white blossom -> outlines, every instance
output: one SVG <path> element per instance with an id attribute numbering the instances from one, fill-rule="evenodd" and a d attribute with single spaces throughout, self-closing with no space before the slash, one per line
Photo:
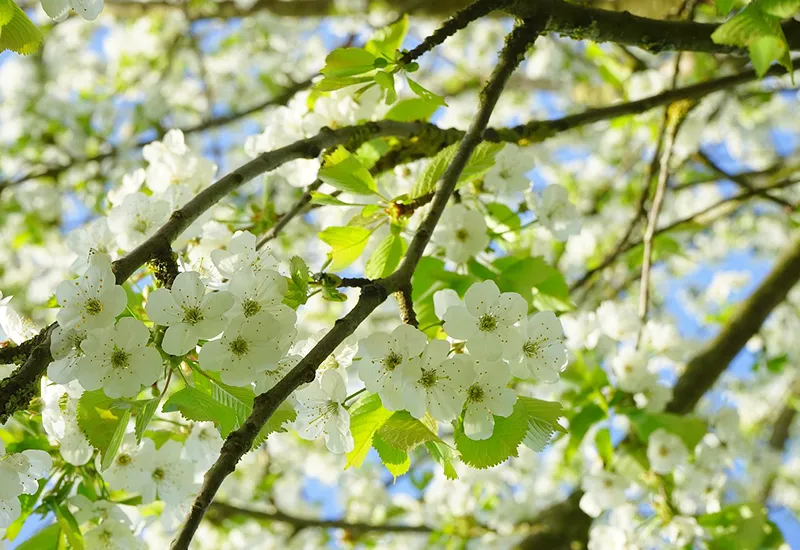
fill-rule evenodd
<path id="1" fill-rule="evenodd" d="M 526 379 L 532 377 L 540 381 L 553 384 L 559 380 L 559 374 L 567 365 L 567 350 L 562 342 L 563 330 L 560 321 L 552 311 L 541 311 L 520 322 L 521 345 L 509 359 L 512 373 L 519 378 Z"/>
<path id="2" fill-rule="evenodd" d="M 680 437 L 667 431 L 661 427 L 650 434 L 648 439 L 647 456 L 650 462 L 651 469 L 655 472 L 661 474 L 666 474 L 685 464 L 688 458 L 688 451 Z"/>
<path id="3" fill-rule="evenodd" d="M 89 266 L 85 273 L 72 281 L 64 281 L 56 288 L 56 298 L 61 308 L 58 312 L 56 320 L 63 329 L 90 330 L 108 327 L 114 323 L 114 319 L 126 308 L 127 297 L 123 288 L 116 284 L 115 276 L 111 268 L 110 259 L 107 255 L 98 253 L 92 255 Z"/>
<path id="4" fill-rule="evenodd" d="M 104 4 L 103 0 L 42 0 L 42 6 L 47 15 L 54 20 L 58 22 L 63 21 L 68 17 L 70 9 L 74 9 L 77 14 L 82 18 L 89 21 L 95 20 L 103 9 Z"/>
<path id="5" fill-rule="evenodd" d="M 368 390 L 379 394 L 384 407 L 390 410 L 398 410 L 403 408 L 403 386 L 416 378 L 419 372 L 418 359 L 426 346 L 427 338 L 424 333 L 409 325 L 400 325 L 390 334 L 377 332 L 359 342 L 359 351 L 358 374 Z M 409 362 L 415 363 L 413 369 L 403 365 Z"/>
<path id="6" fill-rule="evenodd" d="M 201 338 L 207 340 L 217 336 L 227 327 L 228 319 L 225 314 L 232 306 L 234 302 L 233 296 L 227 290 L 207 293 L 198 273 L 190 271 L 181 273 L 174 279 L 171 290 L 160 287 L 149 295 L 146 306 L 146 311 L 151 320 L 157 324 L 167 326 L 162 343 L 163 350 L 170 355 L 181 356 L 194 349 Z"/>
<path id="7" fill-rule="evenodd" d="M 506 417 L 512 414 L 517 397 L 516 392 L 506 387 L 510 376 L 510 369 L 507 363 L 501 360 L 482 360 L 475 362 L 474 368 L 476 375 L 475 381 L 466 389 L 466 397 L 463 427 L 464 433 L 469 439 L 478 440 L 488 439 L 492 435 L 494 428 L 494 415 Z"/>
<path id="8" fill-rule="evenodd" d="M 331 452 L 338 453 L 346 453 L 352 451 L 354 447 L 354 441 L 350 429 L 350 415 L 343 405 L 346 398 L 346 384 L 339 370 L 324 370 L 318 378 L 308 386 L 294 392 L 298 402 L 297 417 L 295 421 L 295 428 L 300 436 L 305 439 L 315 439 L 324 434 L 326 445 Z"/>
<path id="9" fill-rule="evenodd" d="M 255 235 L 246 231 L 235 233 L 226 250 L 219 249 L 211 251 L 211 258 L 221 275 L 229 279 L 240 270 L 249 266 L 255 273 L 264 269 L 276 270 L 277 262 L 267 248 L 260 251 L 256 249 L 257 244 Z"/>
<path id="10" fill-rule="evenodd" d="M 486 188 L 502 196 L 507 196 L 524 191 L 530 186 L 530 182 L 526 175 L 534 166 L 532 153 L 512 144 L 507 144 L 496 155 L 494 164 L 484 177 L 484 184 Z"/>
<path id="11" fill-rule="evenodd" d="M 397 374 L 403 380 L 407 381 L 402 390 L 403 407 L 415 418 L 422 419 L 427 411 L 436 419 L 443 422 L 448 422 L 456 418 L 460 413 L 466 397 L 466 389 L 471 385 L 475 378 L 473 363 L 468 357 L 460 354 L 448 360 L 450 344 L 443 340 L 433 340 L 427 344 L 420 360 L 404 362 L 397 367 Z"/>
<path id="12" fill-rule="evenodd" d="M 120 248 L 124 250 L 131 250 L 149 238 L 167 219 L 170 213 L 169 206 L 166 201 L 156 198 L 147 196 L 139 191 L 126 196 L 121 204 L 111 209 L 107 217 L 108 226 L 116 236 Z"/>
<path id="13" fill-rule="evenodd" d="M 242 316 L 249 317 L 263 310 L 273 312 L 287 307 L 282 302 L 288 290 L 287 279 L 272 269 L 264 269 L 257 271 L 248 266 L 233 274 L 228 285 L 228 291 L 237 298 L 230 313 L 231 317 Z"/>
<path id="14" fill-rule="evenodd" d="M 445 256 L 450 260 L 457 263 L 464 263 L 487 247 L 489 243 L 488 228 L 482 214 L 468 208 L 462 204 L 456 204 L 447 208 L 443 213 L 439 222 L 434 230 L 432 240 L 443 249 Z"/>
<path id="15" fill-rule="evenodd" d="M 466 292 L 463 305 L 451 306 L 444 315 L 444 329 L 447 334 L 457 339 L 466 340 L 470 354 L 480 359 L 498 359 L 502 357 L 509 357 L 518 352 L 522 345 L 522 336 L 515 324 L 522 320 L 527 310 L 527 304 L 519 294 L 509 292 L 501 293 L 494 281 L 489 280 L 473 284 Z"/>
<path id="16" fill-rule="evenodd" d="M 131 317 L 124 317 L 113 327 L 92 331 L 80 345 L 85 355 L 78 360 L 75 370 L 78 380 L 85 389 L 90 390 L 102 389 L 110 398 L 135 397 L 140 391 L 142 386 L 149 386 L 158 379 L 162 371 L 162 358 L 155 349 L 147 345 L 151 333 L 143 323 Z"/>
<path id="17" fill-rule="evenodd" d="M 536 215 L 539 222 L 551 232 L 554 238 L 560 241 L 566 241 L 570 236 L 578 234 L 580 230 L 579 215 L 577 208 L 569 201 L 567 189 L 557 184 L 551 184 L 544 189 L 540 199 L 534 192 L 529 192 L 526 197 L 529 207 Z"/>

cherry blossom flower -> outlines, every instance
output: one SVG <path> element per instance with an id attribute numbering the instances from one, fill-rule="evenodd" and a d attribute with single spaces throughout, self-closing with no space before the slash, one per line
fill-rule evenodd
<path id="1" fill-rule="evenodd" d="M 462 204 L 455 204 L 445 210 L 433 233 L 432 240 L 442 248 L 447 259 L 457 263 L 464 263 L 488 246 L 490 240 L 487 232 L 488 228 L 482 214 L 468 208 Z"/>
<path id="2" fill-rule="evenodd" d="M 146 306 L 147 315 L 157 324 L 167 326 L 162 343 L 163 350 L 168 354 L 178 356 L 184 355 L 195 348 L 199 340 L 215 338 L 227 327 L 228 321 L 224 314 L 232 307 L 234 300 L 230 292 L 220 291 L 207 293 L 198 273 L 191 271 L 181 273 L 175 278 L 171 290 L 159 288 L 150 294 Z"/>
<path id="3" fill-rule="evenodd" d="M 535 193 L 530 192 L 525 196 L 530 208 L 536 215 L 539 222 L 548 229 L 556 240 L 565 241 L 571 236 L 579 233 L 580 229 L 579 221 L 580 217 L 576 206 L 569 202 L 567 189 L 557 184 L 550 184 L 544 190 L 540 199 Z"/>
<path id="4" fill-rule="evenodd" d="M 520 326 L 521 339 L 522 343 L 515 354 L 509 357 L 512 373 L 519 378 L 526 379 L 531 377 L 546 383 L 556 383 L 559 379 L 559 374 L 567 365 L 567 350 L 562 342 L 563 330 L 560 322 L 552 311 L 541 311 L 528 318 L 521 321 Z"/>
<path id="5" fill-rule="evenodd" d="M 492 435 L 494 428 L 494 415 L 505 417 L 511 415 L 518 396 L 515 391 L 506 387 L 510 376 L 510 368 L 506 362 L 499 360 L 483 360 L 475 362 L 474 367 L 476 378 L 466 389 L 465 410 L 463 424 L 464 434 L 469 438 L 475 440 L 488 439 Z"/>
<path id="6" fill-rule="evenodd" d="M 48 365 L 47 375 L 50 380 L 59 384 L 66 384 L 76 378 L 75 368 L 79 359 L 84 355 L 80 345 L 87 336 L 86 330 L 66 329 L 58 325 L 51 334 L 50 346 L 51 354 L 54 360 Z"/>
<path id="7" fill-rule="evenodd" d="M 352 451 L 354 447 L 354 441 L 350 429 L 350 415 L 343 405 L 346 398 L 346 383 L 339 370 L 324 370 L 311 385 L 294 392 L 298 402 L 297 417 L 295 421 L 295 428 L 301 438 L 313 440 L 324 434 L 327 448 L 334 453 L 346 453 Z"/>
<path id="8" fill-rule="evenodd" d="M 399 410 L 404 408 L 402 390 L 406 383 L 417 378 L 419 373 L 419 366 L 411 367 L 403 367 L 406 362 L 416 362 L 426 346 L 427 338 L 424 333 L 409 325 L 400 325 L 390 334 L 377 332 L 359 342 L 359 351 L 358 374 L 368 390 L 379 394 L 384 406 L 390 410 Z M 404 374 L 413 378 L 407 379 Z"/>
<path id="9" fill-rule="evenodd" d="M 124 317 L 113 327 L 92 331 L 80 345 L 85 355 L 79 359 L 75 369 L 78 380 L 85 389 L 90 390 L 102 389 L 110 398 L 135 397 L 143 386 L 149 386 L 159 378 L 162 370 L 162 358 L 155 349 L 147 346 L 150 335 L 149 331 L 142 322 L 130 317 Z"/>
<path id="10" fill-rule="evenodd" d="M 264 269 L 256 272 L 250 267 L 244 267 L 232 276 L 228 286 L 229 292 L 237 298 L 230 313 L 231 317 L 242 316 L 249 317 L 263 310 L 273 312 L 284 308 L 289 309 L 287 305 L 281 304 L 288 290 L 287 279 L 272 269 Z"/>
<path id="11" fill-rule="evenodd" d="M 157 450 L 151 440 L 144 438 L 143 443 L 150 442 L 143 445 L 136 459 L 138 466 L 144 474 L 140 479 L 142 483 L 138 491 L 142 496 L 142 501 L 146 503 L 154 501 L 157 497 L 168 505 L 179 505 L 196 491 L 193 468 L 187 468 L 182 454 L 183 446 L 175 440 L 168 440 Z"/>
<path id="12" fill-rule="evenodd" d="M 467 341 L 467 346 L 471 354 L 479 359 L 498 359 L 502 357 L 509 357 L 518 352 L 523 343 L 522 335 L 514 325 L 523 318 L 527 310 L 527 303 L 518 293 L 506 292 L 501 294 L 496 284 L 490 280 L 473 284 L 466 292 L 463 304 L 450 307 L 444 315 L 444 330 L 451 337 Z"/>
<path id="13" fill-rule="evenodd" d="M 680 437 L 661 428 L 650 434 L 648 440 L 647 455 L 650 462 L 651 469 L 655 472 L 661 474 L 666 474 L 683 465 L 687 462 L 688 456 L 688 451 Z"/>
<path id="14" fill-rule="evenodd" d="M 233 320 L 220 338 L 206 343 L 201 349 L 199 357 L 200 363 L 205 369 L 220 372 L 221 379 L 224 383 L 239 386 L 247 385 L 255 381 L 260 373 L 268 369 L 270 365 L 281 359 L 291 344 L 291 339 L 286 337 L 286 326 L 267 312 L 262 312 L 248 318 L 241 317 Z M 291 331 L 295 330 L 291 323 Z"/>
<path id="15" fill-rule="evenodd" d="M 70 9 L 74 9 L 77 14 L 85 20 L 92 21 L 96 19 L 102 10 L 104 5 L 103 0 L 42 0 L 42 7 L 48 16 L 55 21 L 59 22 L 63 21 L 68 17 Z"/>
<path id="16" fill-rule="evenodd" d="M 160 199 L 149 197 L 140 192 L 136 192 L 125 197 L 121 205 L 115 207 L 110 210 L 107 219 L 109 228 L 117 236 L 118 246 L 124 250 L 131 250 L 140 244 L 153 234 L 167 219 L 170 213 L 168 203 Z"/>
<path id="17" fill-rule="evenodd" d="M 443 422 L 448 422 L 456 418 L 460 413 L 466 397 L 466 390 L 475 379 L 474 364 L 469 357 L 462 355 L 455 356 L 451 359 L 447 359 L 451 345 L 445 340 L 432 340 L 426 347 L 420 360 L 403 362 L 397 369 L 399 378 L 409 381 L 404 386 L 402 392 L 403 406 L 414 418 L 423 419 L 427 410 L 436 419 Z"/>
<path id="18" fill-rule="evenodd" d="M 173 129 L 166 134 L 161 142 L 155 141 L 145 146 L 142 151 L 144 159 L 149 163 L 146 173 L 147 187 L 158 193 L 162 193 L 174 185 L 185 185 L 193 195 L 210 185 L 217 171 L 217 165 L 205 158 L 195 155 L 189 150 L 184 141 L 184 136 L 181 130 Z"/>
<path id="19" fill-rule="evenodd" d="M 235 233 L 226 250 L 212 250 L 211 255 L 212 261 L 222 276 L 231 279 L 235 273 L 248 266 L 256 272 L 266 269 L 276 270 L 277 262 L 268 249 L 257 251 L 256 246 L 256 236 L 247 231 Z"/>
<path id="20" fill-rule="evenodd" d="M 64 281 L 56 288 L 56 299 L 61 307 L 56 318 L 62 329 L 91 330 L 108 327 L 114 323 L 114 319 L 126 308 L 127 297 L 123 288 L 117 284 L 108 255 L 97 253 L 92 255 L 89 267 L 84 274 L 72 281 Z"/>
<path id="21" fill-rule="evenodd" d="M 579 504 L 581 509 L 588 515 L 594 518 L 599 517 L 603 511 L 621 506 L 629 501 L 625 493 L 630 484 L 623 476 L 602 470 L 597 472 L 586 475 L 581 482 L 581 486 L 584 492 Z"/>
<path id="22" fill-rule="evenodd" d="M 495 157 L 495 163 L 484 177 L 484 184 L 486 188 L 493 191 L 502 196 L 506 196 L 524 191 L 530 187 L 530 182 L 526 175 L 534 166 L 532 153 L 512 144 L 507 144 Z"/>

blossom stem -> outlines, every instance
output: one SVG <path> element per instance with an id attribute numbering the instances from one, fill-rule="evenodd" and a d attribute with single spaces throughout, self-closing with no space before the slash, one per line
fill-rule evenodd
<path id="1" fill-rule="evenodd" d="M 346 397 L 343 403 L 343 404 L 347 409 L 347 402 L 362 394 L 362 393 L 366 391 L 366 388 L 363 388 Z"/>

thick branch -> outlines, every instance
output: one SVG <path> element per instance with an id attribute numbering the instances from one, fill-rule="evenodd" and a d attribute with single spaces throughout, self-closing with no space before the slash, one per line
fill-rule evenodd
<path id="1" fill-rule="evenodd" d="M 800 278 L 800 238 L 779 258 L 772 271 L 752 294 L 738 309 L 716 337 L 702 352 L 694 357 L 687 365 L 683 375 L 679 378 L 674 389 L 673 398 L 666 409 L 670 412 L 684 414 L 692 410 L 701 397 L 708 391 L 730 362 L 741 350 L 750 338 L 756 334 L 767 317 L 775 307 L 783 301 L 788 293 Z"/>
<path id="2" fill-rule="evenodd" d="M 417 533 L 424 534 L 432 532 L 432 528 L 422 525 L 418 526 L 389 524 L 374 524 L 349 522 L 342 520 L 329 520 L 302 518 L 278 511 L 270 512 L 249 508 L 243 508 L 223 502 L 213 502 L 209 509 L 209 515 L 213 522 L 231 517 L 247 517 L 261 521 L 286 523 L 298 530 L 309 528 L 334 529 L 341 529 L 355 533 L 372 532 L 403 533 Z"/>
<path id="3" fill-rule="evenodd" d="M 397 301 L 401 319 L 404 323 L 416 327 L 420 326 L 419 325 L 412 298 L 412 289 L 410 283 L 394 293 L 394 296 Z"/>
<path id="4" fill-rule="evenodd" d="M 225 441 L 219 458 L 205 475 L 203 485 L 193 504 L 185 522 L 171 546 L 172 550 L 187 549 L 215 494 L 226 477 L 233 472 L 238 461 L 251 447 L 255 437 L 280 404 L 301 384 L 313 381 L 318 367 L 344 339 L 351 335 L 373 310 L 383 303 L 389 294 L 408 284 L 419 260 L 469 158 L 480 141 L 494 107 L 508 78 L 524 56 L 526 48 L 537 33 L 531 33 L 528 25 L 520 25 L 510 34 L 498 63 L 483 93 L 480 108 L 443 177 L 430 211 L 415 235 L 398 270 L 388 278 L 363 287 L 358 301 L 351 311 L 336 322 L 334 326 L 296 366 L 270 390 L 256 398 L 252 413 L 242 427 L 231 433 Z"/>

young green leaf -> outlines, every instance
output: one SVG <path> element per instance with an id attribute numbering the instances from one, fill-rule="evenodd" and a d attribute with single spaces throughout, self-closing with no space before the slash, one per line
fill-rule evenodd
<path id="1" fill-rule="evenodd" d="M 15 547 L 18 550 L 55 550 L 59 549 L 59 541 L 61 538 L 61 525 L 57 522 L 38 531 L 32 536 Z"/>
<path id="2" fill-rule="evenodd" d="M 401 450 L 407 452 L 419 445 L 431 441 L 442 442 L 436 433 L 432 432 L 428 426 L 410 415 L 407 411 L 398 411 L 393 413 L 386 423 L 381 427 L 378 433 L 385 442 L 393 447 Z"/>
<path id="3" fill-rule="evenodd" d="M 446 106 L 447 104 L 442 96 L 428 90 L 416 82 L 407 75 L 406 76 L 407 82 L 410 88 L 415 94 L 421 98 L 441 106 Z"/>
<path id="4" fill-rule="evenodd" d="M 418 97 L 401 100 L 394 104 L 385 115 L 385 119 L 405 122 L 420 120 L 428 120 L 439 107 L 441 104 Z"/>
<path id="5" fill-rule="evenodd" d="M 186 387 L 173 394 L 164 404 L 162 410 L 166 412 L 179 411 L 185 419 L 195 421 L 212 421 L 219 430 L 222 437 L 226 437 L 235 429 L 239 427 L 239 418 L 234 410 L 216 400 L 209 394 L 196 388 Z"/>
<path id="6" fill-rule="evenodd" d="M 761 11 L 767 14 L 783 19 L 793 17 L 800 8 L 800 0 L 756 0 L 754 3 Z"/>
<path id="7" fill-rule="evenodd" d="M 392 232 L 382 241 L 372 254 L 368 260 L 365 267 L 365 273 L 368 278 L 375 279 L 386 277 L 393 273 L 405 253 L 407 246 L 405 239 L 398 234 Z"/>
<path id="8" fill-rule="evenodd" d="M 751 41 L 748 47 L 751 61 L 759 77 L 762 77 L 767 71 L 772 62 L 781 59 L 787 49 L 785 42 L 780 37 L 769 35 L 759 37 Z"/>
<path id="9" fill-rule="evenodd" d="M 384 27 L 376 31 L 365 45 L 364 49 L 375 56 L 393 60 L 395 56 L 395 51 L 400 48 L 407 33 L 409 24 L 407 15 L 403 15 L 403 17 L 392 24 Z"/>
<path id="10" fill-rule="evenodd" d="M 354 404 L 350 411 L 350 427 L 354 442 L 354 449 L 347 454 L 346 469 L 352 466 L 360 467 L 373 443 L 376 432 L 383 426 L 393 413 L 383 407 L 378 394 L 367 394 Z"/>
<path id="11" fill-rule="evenodd" d="M 66 505 L 62 505 L 57 502 L 52 502 L 50 507 L 53 511 L 56 517 L 57 522 L 61 529 L 62 534 L 64 534 L 71 550 L 83 550 L 85 546 L 80 528 L 75 518 Z"/>
<path id="12" fill-rule="evenodd" d="M 119 433 L 121 429 L 123 434 L 130 416 L 130 409 L 118 409 L 119 400 L 107 397 L 102 390 L 84 392 L 78 401 L 77 416 L 77 421 L 82 431 L 91 445 L 99 450 L 105 463 L 108 456 L 115 454 L 121 440 Z"/>
<path id="13" fill-rule="evenodd" d="M 355 156 L 350 154 L 345 148 L 340 146 L 332 153 L 325 157 L 323 166 L 319 173 L 319 179 L 342 191 L 358 194 L 369 195 L 377 193 L 377 187 L 373 177 Z"/>
<path id="14" fill-rule="evenodd" d="M 560 403 L 541 400 L 524 396 L 520 396 L 517 403 L 525 410 L 528 422 L 528 431 L 523 442 L 529 448 L 540 453 L 549 443 L 556 431 L 566 432 L 564 428 L 557 421 L 562 415 L 562 407 Z"/>
<path id="15" fill-rule="evenodd" d="M 431 457 L 440 465 L 443 467 L 445 477 L 451 480 L 458 479 L 458 475 L 451 462 L 456 458 L 454 451 L 446 445 L 434 441 L 430 441 L 425 443 L 426 448 Z"/>
<path id="16" fill-rule="evenodd" d="M 121 415 L 107 447 L 102 453 L 101 469 L 104 470 L 108 468 L 113 462 L 115 456 L 120 446 L 127 429 L 131 414 L 129 409 L 126 409 Z"/>
<path id="17" fill-rule="evenodd" d="M 329 53 L 325 61 L 325 67 L 320 71 L 324 76 L 334 79 L 354 76 L 368 72 L 374 69 L 375 55 L 362 48 L 338 48 Z"/>
<path id="18" fill-rule="evenodd" d="M 457 149 L 457 143 L 440 151 L 430 162 L 414 185 L 410 193 L 410 198 L 418 198 L 434 191 L 437 183 L 451 163 Z M 504 144 L 499 144 L 488 142 L 482 142 L 476 147 L 459 178 L 459 185 L 473 181 L 483 176 L 494 164 L 497 153 L 503 148 Z"/>
<path id="19" fill-rule="evenodd" d="M 669 413 L 649 413 L 639 410 L 634 410 L 627 414 L 642 441 L 646 441 L 650 434 L 660 428 L 679 436 L 689 450 L 693 450 L 707 432 L 707 424 L 702 420 L 693 416 L 680 416 Z"/>
<path id="20" fill-rule="evenodd" d="M 310 271 L 304 260 L 298 256 L 293 256 L 290 260 L 290 275 L 292 281 L 298 289 L 304 292 L 308 291 L 309 283 Z"/>
<path id="21" fill-rule="evenodd" d="M 137 443 L 140 443 L 146 429 L 157 410 L 160 402 L 160 397 L 158 397 L 143 401 L 135 418 L 135 434 Z"/>
<path id="22" fill-rule="evenodd" d="M 611 465 L 613 461 L 614 450 L 609 430 L 606 428 L 598 430 L 595 436 L 595 443 L 599 456 L 607 467 Z"/>
<path id="23" fill-rule="evenodd" d="M 518 456 L 518 449 L 529 430 L 528 415 L 524 405 L 518 400 L 510 417 L 493 416 L 495 423 L 493 433 L 487 440 L 472 440 L 464 434 L 463 425 L 459 423 L 455 431 L 454 438 L 456 447 L 464 463 L 478 469 L 483 469 L 495 466 L 505 462 L 508 458 Z"/>
<path id="24" fill-rule="evenodd" d="M 39 47 L 43 41 L 43 36 L 41 32 L 16 3 L 12 0 L 0 0 L 0 53 L 8 49 L 23 55 L 33 54 Z"/>
<path id="25" fill-rule="evenodd" d="M 373 441 L 373 446 L 377 452 L 382 462 L 389 472 L 396 478 L 406 473 L 410 466 L 410 459 L 407 453 L 392 446 L 385 442 L 379 435 L 375 435 Z"/>
<path id="26" fill-rule="evenodd" d="M 332 261 L 330 269 L 336 271 L 348 266 L 358 259 L 365 247 L 372 232 L 367 228 L 355 226 L 347 226 L 345 227 L 330 227 L 318 233 L 321 240 L 328 244 L 331 248 L 330 254 Z"/>
<path id="27" fill-rule="evenodd" d="M 289 422 L 293 422 L 297 416 L 296 410 L 288 401 L 284 401 L 278 407 L 261 429 L 253 441 L 252 449 L 257 449 L 266 441 L 270 434 L 277 432 L 286 432 L 285 424 Z"/>
<path id="28" fill-rule="evenodd" d="M 385 104 L 390 105 L 396 101 L 397 97 L 394 81 L 394 76 L 390 72 L 384 71 L 380 71 L 376 73 L 374 78 L 376 83 L 385 91 Z"/>

